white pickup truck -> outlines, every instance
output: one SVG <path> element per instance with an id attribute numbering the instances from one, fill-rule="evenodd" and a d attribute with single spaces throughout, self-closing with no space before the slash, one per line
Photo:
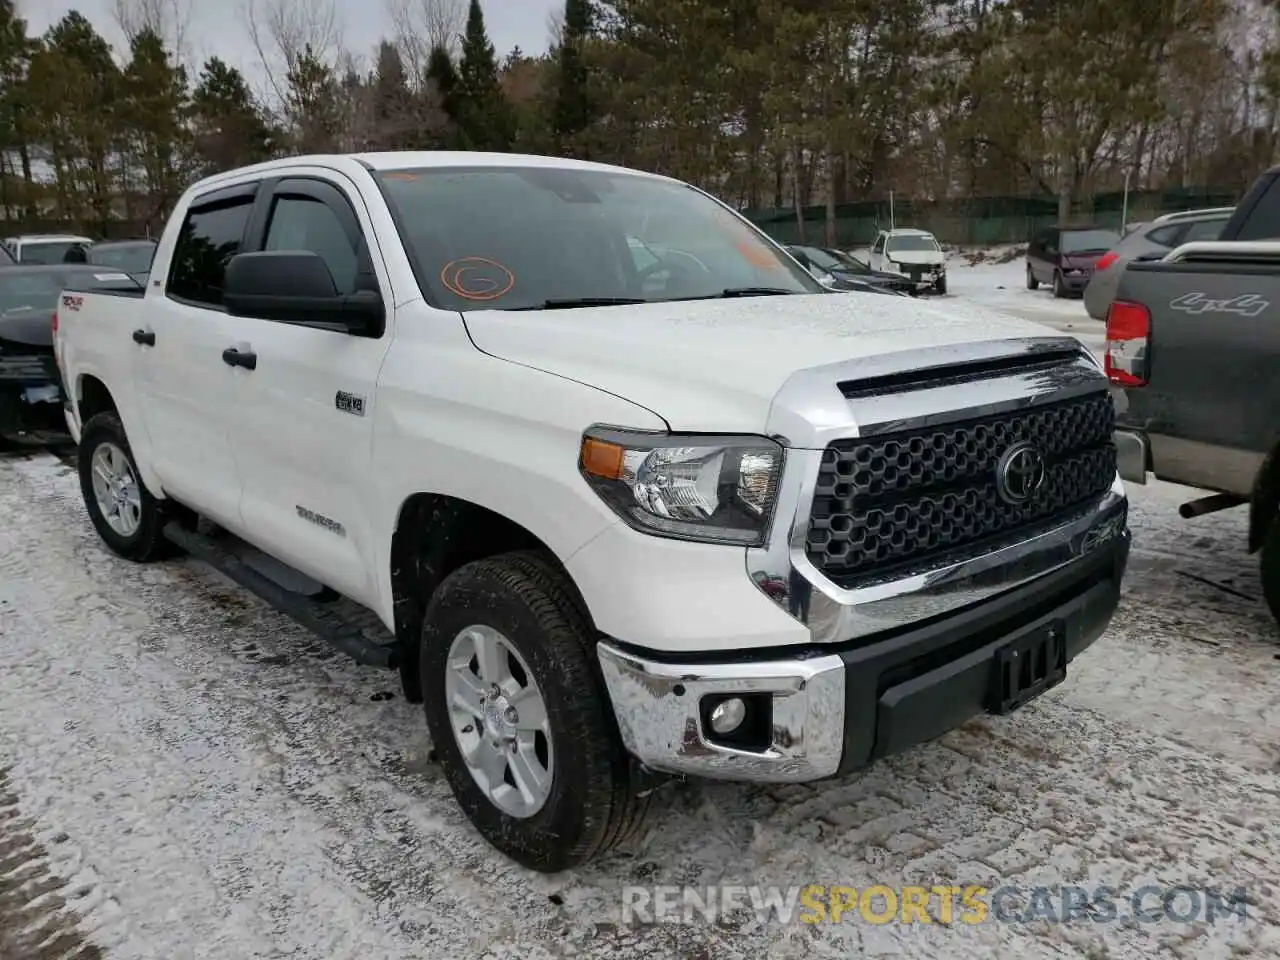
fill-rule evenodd
<path id="1" fill-rule="evenodd" d="M 671 776 L 802 782 L 838 776 L 943 733 L 982 711 L 1006 713 L 1063 680 L 1068 662 L 1104 632 L 1116 606 L 1129 548 L 1126 501 L 1112 440 L 1114 411 L 1103 372 L 1079 343 L 1005 317 L 896 298 L 826 291 L 772 240 L 708 194 L 671 179 L 603 165 L 515 155 L 405 153 L 293 158 L 221 173 L 188 189 L 161 237 L 145 291 L 63 293 L 55 336 L 88 516 L 111 551 L 144 562 L 179 548 L 207 560 L 364 662 L 399 668 L 406 697 L 422 704 L 437 757 L 460 804 L 485 839 L 523 865 L 550 872 L 584 862 L 632 834 L 656 784 Z M 327 620 L 325 596 L 342 596 L 376 612 L 390 631 L 385 645 Z M 247 544 L 325 590 L 313 596 L 242 562 L 229 544 Z"/>

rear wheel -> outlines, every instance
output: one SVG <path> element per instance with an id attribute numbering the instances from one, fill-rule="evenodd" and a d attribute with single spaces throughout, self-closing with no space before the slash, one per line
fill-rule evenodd
<path id="1" fill-rule="evenodd" d="M 1053 296 L 1056 298 L 1066 298 L 1066 290 L 1061 272 L 1055 272 L 1053 283 Z"/>
<path id="2" fill-rule="evenodd" d="M 1036 278 L 1030 265 L 1028 265 L 1026 269 L 1026 285 L 1028 290 L 1037 290 L 1039 286 L 1039 282 Z"/>
<path id="3" fill-rule="evenodd" d="M 622 745 L 595 653 L 595 636 L 563 573 L 537 553 L 515 552 L 471 563 L 452 573 L 433 594 L 422 628 L 420 671 L 426 718 L 439 761 L 460 806 L 485 840 L 523 866 L 543 872 L 556 872 L 586 862 L 632 834 L 649 802 L 633 788 L 630 761 Z"/>
<path id="4" fill-rule="evenodd" d="M 1260 572 L 1264 597 L 1273 617 L 1280 623 L 1280 522 L 1273 520 L 1269 529 L 1261 551 Z"/>
<path id="5" fill-rule="evenodd" d="M 115 411 L 96 414 L 83 427 L 78 452 L 78 469 L 83 498 L 92 523 L 107 547 L 119 556 L 138 562 L 148 562 L 172 553 L 169 542 L 163 537 L 163 528 L 167 520 L 167 504 L 153 497 L 143 483 L 122 424 Z"/>

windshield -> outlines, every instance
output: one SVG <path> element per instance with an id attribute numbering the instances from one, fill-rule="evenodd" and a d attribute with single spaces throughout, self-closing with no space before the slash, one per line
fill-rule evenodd
<path id="1" fill-rule="evenodd" d="M 837 261 L 840 269 L 850 273 L 867 274 L 871 272 L 870 268 L 867 264 L 856 257 L 843 251 L 831 249 L 825 249 L 826 253 Z"/>
<path id="2" fill-rule="evenodd" d="M 1081 231 L 1064 231 L 1061 236 L 1061 252 L 1065 254 L 1096 252 L 1107 252 L 1120 241 L 1119 235 L 1115 232 L 1108 230 L 1083 230 Z"/>
<path id="3" fill-rule="evenodd" d="M 64 262 L 64 258 L 69 250 L 75 246 L 81 246 L 80 242 L 68 240 L 47 242 L 35 241 L 24 242 L 20 248 L 19 255 L 21 263 L 34 264 L 58 264 Z"/>
<path id="4" fill-rule="evenodd" d="M 428 300 L 457 311 L 526 309 L 582 303 L 653 301 L 708 298 L 752 292 L 819 293 L 825 289 L 753 227 L 709 197 L 684 184 L 627 173 L 557 168 L 474 167 L 413 169 L 381 173 L 379 179 Z"/>
<path id="5" fill-rule="evenodd" d="M 886 245 L 886 252 L 890 253 L 899 252 L 932 252 L 940 249 L 935 240 L 930 236 L 912 236 L 893 236 L 888 239 Z"/>
<path id="6" fill-rule="evenodd" d="M 815 266 L 825 270 L 838 269 L 844 269 L 845 265 L 829 253 L 819 248 L 804 246 L 799 246 L 795 248 L 806 256 Z"/>
<path id="7" fill-rule="evenodd" d="M 113 243 L 91 248 L 89 254 L 89 263 L 110 267 L 128 273 L 136 273 L 149 272 L 156 247 L 155 243 L 147 242 L 136 243 Z"/>

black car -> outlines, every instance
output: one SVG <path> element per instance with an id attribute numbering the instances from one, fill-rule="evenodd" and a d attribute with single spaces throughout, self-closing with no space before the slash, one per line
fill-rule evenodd
<path id="1" fill-rule="evenodd" d="M 15 440 L 48 439 L 48 434 L 63 435 L 66 431 L 63 409 L 63 387 L 53 348 L 53 321 L 63 289 L 136 289 L 138 284 L 121 272 L 104 272 L 104 267 L 87 264 L 21 265 L 0 267 L 0 446 Z"/>
<path id="2" fill-rule="evenodd" d="M 847 253 L 831 248 L 802 245 L 787 246 L 788 251 L 810 270 L 827 273 L 837 281 L 855 285 L 853 289 L 876 288 L 876 292 L 892 292 L 915 296 L 916 286 L 910 279 L 900 275 L 872 270 L 866 263 Z"/>
<path id="3" fill-rule="evenodd" d="M 151 238 L 138 238 L 96 242 L 88 251 L 88 262 L 125 273 L 143 284 L 149 276 L 158 241 Z"/>

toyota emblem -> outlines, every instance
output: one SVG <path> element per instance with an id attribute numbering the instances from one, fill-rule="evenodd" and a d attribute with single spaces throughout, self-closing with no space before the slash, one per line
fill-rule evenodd
<path id="1" fill-rule="evenodd" d="M 997 467 L 997 486 L 1000 497 L 1012 504 L 1023 504 L 1032 498 L 1042 486 L 1045 478 L 1046 468 L 1044 457 L 1032 444 L 1023 442 L 1010 447 L 1001 457 Z"/>

